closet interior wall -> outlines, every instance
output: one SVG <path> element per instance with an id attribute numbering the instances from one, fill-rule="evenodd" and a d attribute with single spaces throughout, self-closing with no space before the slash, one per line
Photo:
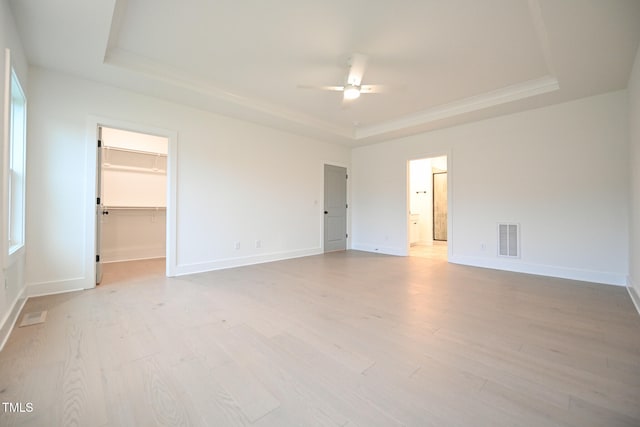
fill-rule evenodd
<path id="1" fill-rule="evenodd" d="M 108 128 L 102 128 L 102 159 L 101 168 L 102 202 L 105 212 L 102 216 L 101 256 L 104 263 L 166 257 L 166 185 L 168 140 L 165 138 Z"/>

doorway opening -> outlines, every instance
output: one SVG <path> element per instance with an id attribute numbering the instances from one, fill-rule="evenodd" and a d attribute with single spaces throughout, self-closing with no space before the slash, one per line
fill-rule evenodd
<path id="1" fill-rule="evenodd" d="M 113 283 L 124 278 L 164 276 L 166 269 L 167 237 L 167 173 L 169 145 L 169 138 L 103 126 L 99 126 L 98 131 L 99 137 L 97 171 L 97 191 L 98 197 L 96 225 L 96 283 Z"/>
<path id="2" fill-rule="evenodd" d="M 433 157 L 413 160 L 409 162 L 409 256 L 444 260 L 448 260 L 448 184 L 447 156 Z"/>

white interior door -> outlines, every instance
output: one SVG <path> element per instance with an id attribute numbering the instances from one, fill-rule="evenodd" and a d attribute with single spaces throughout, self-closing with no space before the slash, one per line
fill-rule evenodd
<path id="1" fill-rule="evenodd" d="M 347 228 L 347 168 L 330 165 L 324 165 L 324 251 L 327 252 L 333 251 L 346 250 Z"/>

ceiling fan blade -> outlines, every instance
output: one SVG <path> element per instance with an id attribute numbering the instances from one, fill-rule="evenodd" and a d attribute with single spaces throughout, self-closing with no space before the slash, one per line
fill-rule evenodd
<path id="1" fill-rule="evenodd" d="M 362 54 L 354 53 L 350 58 L 349 62 L 350 68 L 349 73 L 347 79 L 347 83 L 356 86 L 360 86 L 364 73 L 367 61 L 367 57 Z"/>
<path id="2" fill-rule="evenodd" d="M 360 89 L 361 93 L 386 93 L 390 90 L 388 86 L 380 85 L 361 85 Z"/>
<path id="3" fill-rule="evenodd" d="M 303 89 L 326 90 L 324 91 L 342 91 L 344 90 L 344 86 L 324 86 L 304 85 L 299 85 L 296 87 Z"/>

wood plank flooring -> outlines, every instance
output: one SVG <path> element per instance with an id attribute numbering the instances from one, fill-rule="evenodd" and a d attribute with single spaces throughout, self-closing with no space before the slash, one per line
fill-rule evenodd
<path id="1" fill-rule="evenodd" d="M 447 248 L 448 250 L 447 241 L 433 241 L 428 243 L 412 245 L 409 249 L 409 256 L 427 258 L 435 260 L 441 260 L 446 261 L 448 257 Z"/>
<path id="2" fill-rule="evenodd" d="M 22 313 L 48 309 L 46 323 L 15 329 L 0 356 L 0 402 L 31 403 L 34 411 L 12 412 L 0 408 L 0 426 L 10 426 L 442 426 L 640 426 L 640 318 L 623 288 L 447 264 L 441 257 L 396 257 L 349 251 L 168 279 L 161 260 L 106 265 L 103 285 L 93 290 L 29 299 Z"/>

